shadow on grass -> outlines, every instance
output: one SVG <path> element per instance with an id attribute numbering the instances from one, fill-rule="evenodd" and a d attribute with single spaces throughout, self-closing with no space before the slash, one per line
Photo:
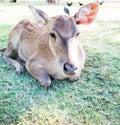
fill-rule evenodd
<path id="1" fill-rule="evenodd" d="M 34 79 L 26 71 L 23 75 L 19 76 L 15 74 L 15 69 L 7 64 L 0 58 L 0 77 L 1 75 L 0 82 L 0 123 L 5 124 L 18 124 L 22 123 L 27 124 L 33 124 L 38 123 L 43 125 L 46 124 L 54 125 L 58 123 L 69 124 L 73 123 L 79 124 L 79 122 L 86 124 L 87 122 L 92 123 L 96 122 L 99 123 L 106 123 L 107 125 L 107 120 L 111 119 L 118 124 L 119 115 L 113 113 L 119 112 L 118 94 L 119 88 L 118 79 L 115 78 L 116 73 L 116 69 L 112 68 L 106 68 L 106 63 L 109 67 L 108 63 L 110 58 L 108 60 L 104 61 L 105 56 L 101 54 L 96 53 L 92 53 L 87 59 L 86 63 L 86 67 L 81 76 L 81 78 L 79 81 L 72 83 L 67 81 L 63 81 L 53 80 L 50 88 L 44 88 Z M 114 61 L 113 65 L 118 65 L 118 63 Z M 103 117 L 101 112 L 105 112 Z M 113 74 L 111 77 L 111 72 Z"/>
<path id="2" fill-rule="evenodd" d="M 0 123 L 7 124 L 15 124 L 20 120 L 19 117 L 26 112 L 33 108 L 37 106 L 41 107 L 42 109 L 45 108 L 44 105 L 52 105 L 52 103 L 55 104 L 52 101 L 55 96 L 59 96 L 61 99 L 63 94 L 64 96 L 64 90 L 71 86 L 73 84 L 67 81 L 63 81 L 53 80 L 52 83 L 51 87 L 47 89 L 47 88 L 42 87 L 39 82 L 32 78 L 32 76 L 26 71 L 23 75 L 19 76 L 15 73 L 15 69 L 9 65 L 4 62 L 2 58 L 0 58 L 0 99 Z"/>

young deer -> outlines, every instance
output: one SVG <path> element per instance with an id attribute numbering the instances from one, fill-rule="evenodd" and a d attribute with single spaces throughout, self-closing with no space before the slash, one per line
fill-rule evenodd
<path id="1" fill-rule="evenodd" d="M 25 62 L 26 68 L 31 75 L 38 80 L 41 84 L 42 85 L 46 87 L 49 87 L 51 83 L 51 78 L 62 80 L 65 79 L 72 81 L 79 80 L 81 71 L 84 67 L 85 59 L 85 53 L 83 48 L 81 44 L 78 40 L 79 31 L 78 30 L 77 25 L 82 24 L 88 24 L 92 22 L 96 16 L 99 7 L 98 3 L 92 3 L 86 5 L 79 9 L 79 11 L 73 16 L 68 16 L 62 15 L 49 18 L 47 14 L 46 14 L 42 11 L 31 6 L 30 7 L 31 10 L 33 14 L 37 21 L 37 23 L 29 22 L 31 21 L 25 20 L 21 21 L 12 31 L 10 34 L 9 39 L 8 47 L 7 48 L 3 54 L 3 57 L 5 61 L 15 67 L 18 74 L 20 74 L 23 72 L 23 68 L 20 62 L 14 59 L 12 55 L 17 54 L 19 58 Z"/>

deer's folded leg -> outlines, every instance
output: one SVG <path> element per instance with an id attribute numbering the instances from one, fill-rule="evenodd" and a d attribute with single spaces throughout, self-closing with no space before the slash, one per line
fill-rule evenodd
<path id="1" fill-rule="evenodd" d="M 39 81 L 41 85 L 45 87 L 49 87 L 51 83 L 51 80 L 48 73 L 47 72 L 42 66 L 39 61 L 35 60 L 33 59 L 35 58 L 28 60 L 27 64 L 26 62 L 26 67 L 30 74 Z"/>

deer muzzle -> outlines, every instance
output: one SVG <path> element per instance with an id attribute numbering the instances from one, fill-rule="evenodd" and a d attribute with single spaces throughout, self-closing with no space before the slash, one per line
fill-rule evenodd
<path id="1" fill-rule="evenodd" d="M 76 73 L 75 72 L 78 68 L 76 66 L 72 65 L 67 62 L 64 64 L 63 70 L 66 75 L 75 75 Z"/>

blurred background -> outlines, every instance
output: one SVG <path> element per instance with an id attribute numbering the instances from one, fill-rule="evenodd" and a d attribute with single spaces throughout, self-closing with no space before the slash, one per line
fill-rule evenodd
<path id="1" fill-rule="evenodd" d="M 49 4 L 47 0 L 15 0 L 17 2 L 10 2 L 10 0 L 4 0 L 0 0 L 0 23 L 6 23 L 4 22 L 13 23 L 18 22 L 20 20 L 24 18 L 32 18 L 32 15 L 28 7 L 28 5 L 32 5 L 37 7 L 43 10 L 48 14 L 51 16 L 53 16 L 59 14 L 65 14 L 64 9 L 64 7 L 67 7 L 69 9 L 70 13 L 70 15 L 74 15 L 80 7 L 82 5 L 92 2 L 96 2 L 96 0 L 73 0 L 75 1 L 69 0 L 53 0 L 53 3 Z M 97 2 L 103 2 L 103 3 L 100 7 L 98 15 L 97 20 L 120 20 L 120 14 L 118 14 L 120 11 L 120 1 L 118 0 L 106 0 L 104 1 L 100 0 Z M 67 5 L 71 4 L 72 2 L 72 5 L 70 6 Z M 13 19 L 14 17 L 14 21 Z M 14 0 L 11 0 L 12 1 Z"/>

